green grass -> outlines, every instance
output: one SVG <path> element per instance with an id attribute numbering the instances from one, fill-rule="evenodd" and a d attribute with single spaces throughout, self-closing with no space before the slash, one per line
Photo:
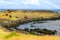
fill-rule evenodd
<path id="1" fill-rule="evenodd" d="M 13 32 L 4 37 L 6 38 L 10 38 L 14 36 L 18 36 L 20 35 L 15 32 Z"/>

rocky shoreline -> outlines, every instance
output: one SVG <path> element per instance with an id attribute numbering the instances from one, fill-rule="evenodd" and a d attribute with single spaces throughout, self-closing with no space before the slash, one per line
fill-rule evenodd
<path id="1" fill-rule="evenodd" d="M 56 12 L 52 12 L 52 11 L 17 11 L 15 10 L 15 11 L 12 11 L 12 10 L 10 11 L 8 10 L 8 11 L 4 11 L 4 13 L 3 13 L 4 15 L 2 15 L 2 17 L 5 17 L 5 16 L 10 19 L 0 18 L 0 26 L 1 26 L 7 29 L 7 30 L 9 30 L 9 31 L 18 30 L 18 28 L 17 28 L 21 24 L 32 22 L 34 21 L 60 20 L 60 14 L 57 14 Z M 15 18 L 16 20 L 11 20 L 13 18 L 14 19 Z M 12 12 L 13 12 L 14 15 L 12 16 Z M 17 16 L 16 14 L 18 14 Z M 48 32 L 47 34 L 49 34 Z M 46 34 L 43 32 L 43 33 Z M 22 12 L 20 13 L 20 12 Z M 40 15 L 40 14 L 42 14 Z M 13 16 L 15 16 L 13 17 Z M 41 30 L 43 30 L 41 29 Z M 46 32 L 48 31 L 48 30 Z M 16 12 L 17 12 L 17 13 Z M 19 13 L 18 12 L 19 12 Z M 7 14 L 6 14 L 7 13 Z M 20 15 L 19 14 L 20 14 Z M 18 16 L 19 15 L 19 16 Z M 52 33 L 51 34 L 52 34 Z"/>
<path id="2" fill-rule="evenodd" d="M 6 21 L 4 20 L 0 22 L 0 26 L 2 26 L 8 29 L 12 28 L 16 28 L 17 27 L 21 24 L 32 22 L 37 21 L 42 21 L 53 20 L 58 20 L 58 18 L 55 18 L 51 19 L 53 18 L 47 19 L 42 19 L 37 18 L 33 19 L 28 19 L 16 20 L 15 21 L 11 20 Z M 60 16 L 59 19 L 60 21 Z"/>

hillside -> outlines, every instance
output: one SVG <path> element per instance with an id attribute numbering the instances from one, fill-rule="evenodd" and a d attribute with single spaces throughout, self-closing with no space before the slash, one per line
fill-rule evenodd
<path id="1" fill-rule="evenodd" d="M 55 20 L 60 19 L 60 14 L 59 13 L 47 10 L 36 11 L 32 11 L 22 10 L 3 10 L 5 11 L 1 11 L 0 14 L 0 25 L 6 28 L 9 29 L 12 27 L 15 28 L 19 25 L 25 23 L 33 21 L 37 21 L 50 20 Z M 9 28 L 7 28 L 7 27 L 8 27 Z"/>
<path id="2" fill-rule="evenodd" d="M 51 36 L 45 35 L 47 36 L 42 37 L 44 36 L 38 36 L 30 34 L 22 34 L 24 33 L 14 31 L 14 32 L 10 30 L 13 30 L 10 28 L 15 28 L 21 24 L 24 23 L 33 21 L 37 21 L 48 20 L 58 20 L 59 19 L 60 21 L 60 14 L 59 13 L 47 10 L 36 11 L 32 11 L 18 10 L 3 10 L 5 11 L 1 11 L 0 14 L 0 33 L 1 31 L 0 35 L 0 39 L 3 40 L 38 40 L 36 39 L 41 40 L 46 40 L 44 39 L 48 40 L 49 39 L 50 40 L 57 40 L 59 38 L 60 38 L 60 37 L 55 37 L 53 35 L 51 39 Z M 9 29 L 10 31 L 8 31 Z M 48 37 L 48 39 L 46 38 Z M 6 28 L 6 29 L 5 30 L 5 28 Z M 8 30 L 7 31 L 7 29 L 8 29 Z M 55 38 L 56 39 L 54 39 L 54 38 Z"/>

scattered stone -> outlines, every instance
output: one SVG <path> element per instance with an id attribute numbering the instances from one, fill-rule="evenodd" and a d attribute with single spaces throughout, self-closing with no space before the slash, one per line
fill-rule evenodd
<path id="1" fill-rule="evenodd" d="M 5 14 L 5 16 L 8 16 L 8 14 Z"/>
<path id="2" fill-rule="evenodd" d="M 11 17 L 13 16 L 9 15 L 10 18 L 13 18 Z"/>

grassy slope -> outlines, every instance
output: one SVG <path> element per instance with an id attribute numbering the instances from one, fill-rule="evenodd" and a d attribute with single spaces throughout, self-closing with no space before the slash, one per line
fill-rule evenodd
<path id="1" fill-rule="evenodd" d="M 0 40 L 59 40 L 60 38 L 59 36 L 47 36 L 49 35 L 43 36 L 38 36 L 29 34 L 25 34 L 13 32 L 7 32 L 1 29 L 0 30 L 1 34 L 0 32 Z"/>
<path id="2" fill-rule="evenodd" d="M 52 12 L 22 12 L 16 11 L 18 12 L 6 13 L 4 13 L 0 14 L 0 19 L 3 18 L 11 20 L 24 19 L 24 16 L 27 16 L 29 18 L 41 18 L 39 17 L 48 18 L 55 17 L 59 16 L 59 14 Z M 13 16 L 12 17 L 11 19 L 9 16 L 5 16 L 5 15 L 6 14 Z M 15 18 L 18 17 L 20 18 Z M 4 16 L 2 16 L 3 14 Z"/>

